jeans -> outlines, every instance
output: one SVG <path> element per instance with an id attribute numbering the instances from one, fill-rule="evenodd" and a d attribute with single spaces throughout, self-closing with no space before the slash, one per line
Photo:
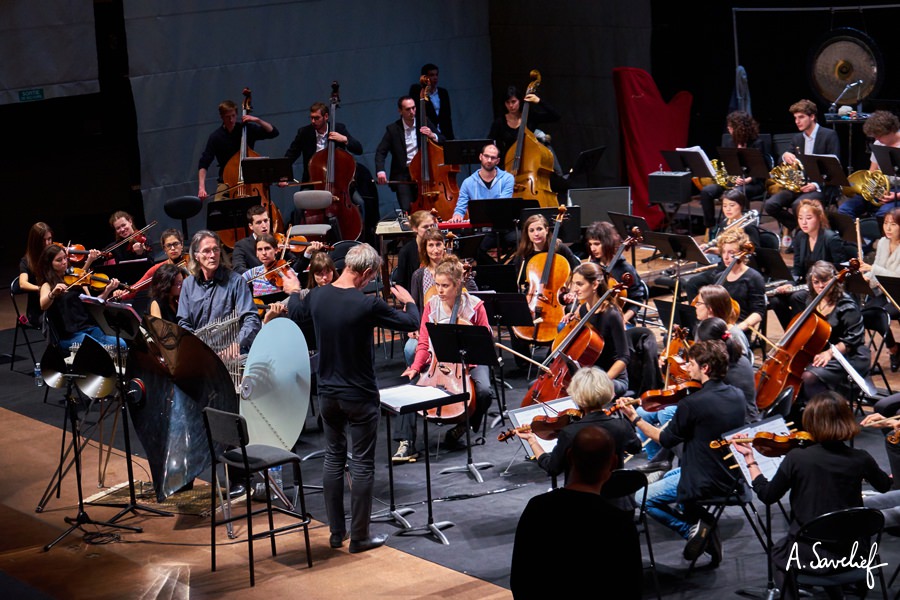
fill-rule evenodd
<path id="1" fill-rule="evenodd" d="M 675 508 L 676 504 L 677 489 L 680 478 L 681 467 L 676 467 L 665 474 L 662 478 L 651 484 L 648 489 L 646 505 L 648 514 L 655 520 L 676 532 L 687 540 L 692 525 L 684 520 L 684 515 Z M 636 502 L 640 503 L 642 497 L 636 496 Z"/>
<path id="2" fill-rule="evenodd" d="M 639 407 L 635 410 L 638 414 L 645 421 L 659 428 L 663 426 L 672 419 L 677 409 L 677 405 L 671 405 L 665 407 L 660 410 L 655 412 L 651 412 Z M 652 460 L 662 447 L 656 442 L 651 440 L 646 443 L 645 449 L 648 460 Z M 639 438 L 643 441 L 648 440 L 647 436 L 638 429 L 636 431 Z"/>
<path id="3" fill-rule="evenodd" d="M 838 208 L 838 213 L 856 218 L 873 214 L 877 217 L 883 217 L 890 212 L 896 207 L 900 206 L 897 202 L 892 201 L 877 207 L 867 201 L 860 195 L 846 199 Z"/>
<path id="4" fill-rule="evenodd" d="M 369 401 L 351 401 L 323 394 L 319 398 L 325 438 L 325 454 L 323 468 L 323 483 L 326 512 L 331 533 L 343 535 L 346 531 L 344 501 L 344 472 L 348 461 L 347 450 L 347 427 L 352 445 L 352 454 L 349 460 L 349 470 L 351 482 L 351 540 L 360 541 L 368 539 L 374 482 L 374 471 L 376 440 L 380 411 L 380 405 L 377 397 Z"/>
<path id="5" fill-rule="evenodd" d="M 117 342 L 117 337 L 107 335 L 97 326 L 91 326 L 84 330 L 80 331 L 70 338 L 58 341 L 61 349 L 68 351 L 73 344 L 81 344 L 85 337 L 90 337 L 102 345 L 107 346 L 115 346 Z M 128 347 L 123 339 L 119 339 L 119 345 L 123 348 Z"/>

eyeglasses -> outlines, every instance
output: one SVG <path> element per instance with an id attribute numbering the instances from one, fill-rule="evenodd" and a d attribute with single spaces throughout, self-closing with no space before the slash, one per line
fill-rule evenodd
<path id="1" fill-rule="evenodd" d="M 213 248 L 212 248 L 201 250 L 197 252 L 200 255 L 208 256 L 220 254 L 221 250 L 219 247 L 215 247 Z"/>
<path id="2" fill-rule="evenodd" d="M 178 248 L 183 246 L 183 242 L 173 242 L 165 244 L 165 248 L 168 249 L 173 249 Z"/>

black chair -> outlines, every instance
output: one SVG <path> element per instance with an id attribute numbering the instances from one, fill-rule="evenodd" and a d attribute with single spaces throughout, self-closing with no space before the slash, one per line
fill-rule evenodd
<path id="1" fill-rule="evenodd" d="M 36 332 L 41 336 L 39 340 L 34 340 L 35 342 L 43 340 L 43 335 L 39 326 L 30 322 L 25 313 L 23 313 L 18 304 L 18 298 L 26 296 L 28 292 L 21 290 L 18 275 L 10 282 L 10 297 L 16 314 L 16 318 L 13 343 L 12 349 L 9 355 L 10 359 L 10 370 L 13 370 L 13 366 L 17 359 L 16 350 L 23 344 L 27 346 L 33 365 L 36 361 L 32 345 L 32 341 L 29 336 L 29 332 Z M 21 331 L 23 341 L 19 342 L 19 335 Z"/>
<path id="2" fill-rule="evenodd" d="M 255 586 L 253 540 L 263 537 L 270 537 L 272 556 L 277 555 L 275 535 L 290 530 L 303 527 L 308 567 L 312 568 L 312 562 L 308 528 L 312 518 L 306 511 L 299 456 L 282 448 L 265 445 L 249 445 L 249 437 L 246 420 L 241 415 L 205 407 L 203 413 L 212 465 L 211 518 L 211 570 L 216 572 L 216 526 L 245 518 L 247 525 L 247 535 L 251 586 Z M 273 506 L 271 498 L 272 492 L 267 470 L 281 465 L 293 465 L 295 493 L 300 505 L 300 513 L 278 506 Z M 217 467 L 221 464 L 226 466 L 226 489 L 230 488 L 228 480 L 228 469 L 237 469 L 243 473 L 246 492 L 246 514 L 230 515 L 230 500 L 225 504 L 218 482 Z M 263 473 L 266 492 L 266 507 L 254 511 L 251 506 L 251 473 Z M 267 513 L 269 530 L 253 534 L 253 516 Z M 274 527 L 273 510 L 297 519 L 299 521 L 278 528 Z M 216 497 L 228 507 L 224 519 L 216 520 Z M 225 447 L 223 451 L 216 450 Z"/>
<path id="3" fill-rule="evenodd" d="M 787 386 L 781 391 L 771 405 L 763 411 L 760 418 L 765 419 L 773 416 L 780 415 L 786 419 L 790 413 L 793 401 L 794 391 L 792 386 Z"/>
<path id="4" fill-rule="evenodd" d="M 872 571 L 877 573 L 882 592 L 882 599 L 887 600 L 887 589 L 882 568 L 878 566 L 882 563 L 877 553 L 884 525 L 884 516 L 878 509 L 863 507 L 855 507 L 836 511 L 817 517 L 803 526 L 798 533 L 796 539 L 798 543 L 810 546 L 818 543 L 817 552 L 820 557 L 827 553 L 835 557 L 852 557 L 851 549 L 854 543 L 858 543 L 856 559 L 861 555 L 868 560 L 870 548 L 876 548 Z M 854 565 L 820 574 L 802 569 L 790 569 L 788 573 L 789 581 L 796 591 L 799 587 L 858 585 L 862 588 L 867 585 L 867 570 Z"/>
<path id="5" fill-rule="evenodd" d="M 761 247 L 776 250 L 780 250 L 780 240 L 777 234 L 767 229 L 760 227 L 758 227 Z"/>
<path id="6" fill-rule="evenodd" d="M 190 239 L 188 233 L 187 220 L 199 214 L 202 208 L 202 200 L 196 196 L 185 195 L 167 200 L 164 205 L 164 212 L 171 218 L 181 220 L 183 237 L 186 242 Z"/>
<path id="7" fill-rule="evenodd" d="M 873 306 L 861 309 L 864 325 L 867 332 L 872 358 L 872 365 L 869 372 L 869 376 L 880 375 L 885 385 L 888 395 L 893 393 L 885 373 L 879 361 L 886 342 L 885 337 L 890 330 L 890 324 L 891 322 L 889 314 L 885 308 L 880 306 Z M 880 336 L 880 340 L 876 342 L 876 335 Z"/>
<path id="8" fill-rule="evenodd" d="M 601 495 L 608 500 L 616 500 L 624 498 L 634 499 L 639 492 L 642 496 L 634 518 L 638 533 L 644 535 L 646 543 L 649 562 L 647 568 L 651 569 L 657 598 L 661 600 L 661 595 L 656 566 L 648 524 L 646 508 L 646 503 L 649 484 L 645 473 L 639 471 L 626 469 L 616 469 L 601 489 Z"/>
<path id="9" fill-rule="evenodd" d="M 344 259 L 351 248 L 359 244 L 359 241 L 351 240 L 342 240 L 334 244 L 334 249 L 330 254 L 335 267 L 338 272 L 342 271 L 344 267 Z"/>

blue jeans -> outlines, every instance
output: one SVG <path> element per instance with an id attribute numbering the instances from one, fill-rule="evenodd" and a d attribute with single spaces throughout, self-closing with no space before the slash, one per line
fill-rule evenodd
<path id="1" fill-rule="evenodd" d="M 62 349 L 68 351 L 73 344 L 81 344 L 85 337 L 90 337 L 102 345 L 107 346 L 115 346 L 117 342 L 117 337 L 107 335 L 97 326 L 91 326 L 77 333 L 73 337 L 59 341 L 59 344 Z M 124 340 L 119 339 L 119 345 L 123 348 L 127 347 Z"/>
<path id="2" fill-rule="evenodd" d="M 838 213 L 850 216 L 855 218 L 871 214 L 876 208 L 874 205 L 866 201 L 860 194 L 844 201 L 838 208 Z M 876 217 L 882 217 L 889 213 L 896 207 L 900 206 L 899 202 L 890 202 L 885 204 L 881 204 L 874 213 Z"/>
<path id="3" fill-rule="evenodd" d="M 636 411 L 645 421 L 659 428 L 663 426 L 672 419 L 677 409 L 677 405 L 671 405 L 665 407 L 658 411 L 654 412 L 647 411 L 641 407 L 637 407 Z M 662 447 L 656 442 L 651 440 L 646 443 L 645 449 L 648 460 L 652 460 Z M 647 436 L 638 429 L 636 431 L 639 438 L 643 441 L 648 440 Z"/>
<path id="4" fill-rule="evenodd" d="M 416 350 L 418 343 L 418 339 L 414 338 L 408 338 L 404 345 L 404 356 L 407 367 L 411 366 L 415 359 Z"/>
<path id="5" fill-rule="evenodd" d="M 380 404 L 377 397 L 370 401 L 350 401 L 327 395 L 320 395 L 319 399 L 325 437 L 325 454 L 323 468 L 323 483 L 326 512 L 331 533 L 342 534 L 346 532 L 344 501 L 344 470 L 348 461 L 347 450 L 347 430 L 349 425 L 349 435 L 352 445 L 349 470 L 351 482 L 351 540 L 362 541 L 368 539 L 374 482 L 374 471 L 376 440 L 380 411 Z"/>
<path id="6" fill-rule="evenodd" d="M 680 480 L 681 467 L 677 467 L 669 471 L 660 479 L 650 485 L 647 494 L 647 513 L 655 520 L 676 532 L 687 540 L 691 525 L 684 520 L 684 516 L 676 507 L 677 488 Z M 640 503 L 642 497 L 636 496 L 636 503 Z"/>

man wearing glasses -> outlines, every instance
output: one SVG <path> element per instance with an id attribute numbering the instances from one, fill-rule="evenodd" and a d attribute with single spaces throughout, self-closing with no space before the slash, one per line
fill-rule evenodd
<path id="1" fill-rule="evenodd" d="M 462 184 L 454 213 L 450 220 L 452 222 L 458 222 L 465 219 L 469 199 L 488 199 L 509 198 L 513 196 L 515 178 L 511 174 L 498 168 L 500 158 L 499 149 L 494 144 L 487 144 L 482 150 L 479 156 L 481 165 L 480 169 L 465 179 Z"/>

